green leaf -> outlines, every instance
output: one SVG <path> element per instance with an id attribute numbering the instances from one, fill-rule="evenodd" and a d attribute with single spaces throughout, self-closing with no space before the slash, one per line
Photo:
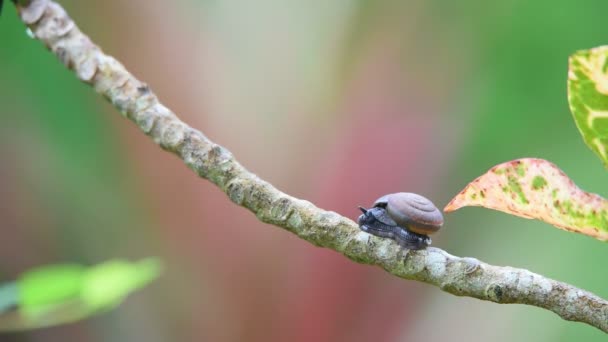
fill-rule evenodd
<path id="1" fill-rule="evenodd" d="M 113 260 L 97 266 L 89 270 L 85 278 L 81 294 L 81 298 L 88 307 L 96 310 L 110 308 L 120 303 L 127 295 L 149 283 L 159 275 L 160 271 L 160 264 L 159 260 L 150 258 L 134 263 L 118 260 Z"/>
<path id="2" fill-rule="evenodd" d="M 18 281 L 19 295 L 19 308 L 25 314 L 31 316 L 42 314 L 56 305 L 78 297 L 82 287 L 86 268 L 79 265 L 67 264 L 69 265 L 53 265 L 40 267 L 29 271 L 22 275 Z"/>
<path id="3" fill-rule="evenodd" d="M 608 45 L 588 50 L 578 51 L 569 58 L 568 97 L 570 108 L 577 126 L 582 135 L 585 142 L 600 158 L 606 167 L 608 164 L 608 49 Z"/>
<path id="4" fill-rule="evenodd" d="M 486 173 L 470 183 L 444 208 L 444 212 L 450 212 L 465 206 L 480 206 L 505 212 L 517 216 L 544 221 L 562 229 L 587 235 L 603 241 L 608 240 L 608 201 L 598 195 L 586 192 L 577 187 L 556 165 L 542 159 L 524 158 L 500 164 L 492 168 Z"/>
<path id="5" fill-rule="evenodd" d="M 134 263 L 121 260 L 113 260 L 91 267 L 70 264 L 43 266 L 24 273 L 17 281 L 0 286 L 0 303 L 4 309 L 0 315 L 0 331 L 10 331 L 32 329 L 67 323 L 86 318 L 114 307 L 121 303 L 129 294 L 149 283 L 159 276 L 161 267 L 159 259 L 149 258 Z M 16 310 L 8 310 L 13 306 Z"/>

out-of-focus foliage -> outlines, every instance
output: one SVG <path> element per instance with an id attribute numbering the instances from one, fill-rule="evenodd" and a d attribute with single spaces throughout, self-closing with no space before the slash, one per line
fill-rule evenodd
<path id="1" fill-rule="evenodd" d="M 30 316 L 35 316 L 38 312 L 42 313 L 51 309 L 55 305 L 64 303 L 79 297 L 83 287 L 84 274 L 86 273 L 86 267 L 79 265 L 61 264 L 40 267 L 29 271 L 22 275 L 16 284 L 19 296 L 15 300 L 15 304 L 24 315 Z"/>
<path id="2" fill-rule="evenodd" d="M 568 97 L 571 110 L 577 125 L 587 145 L 596 153 L 606 166 L 608 166 L 608 45 L 592 49 L 579 51 L 570 57 L 570 66 L 568 81 Z"/>
<path id="3" fill-rule="evenodd" d="M 454 211 L 465 206 L 480 206 L 505 212 L 517 216 L 544 221 L 564 230 L 576 232 L 591 236 L 603 241 L 608 240 L 608 201 L 598 195 L 586 192 L 577 187 L 556 165 L 542 159 L 524 158 L 500 164 L 491 168 L 488 172 L 471 182 L 456 196 L 451 200 L 445 208 L 446 212 Z"/>
<path id="4" fill-rule="evenodd" d="M 62 264 L 39 267 L 28 271 L 21 276 L 15 282 L 2 285 L 2 288 L 11 290 L 0 292 L 2 296 L 0 301 L 4 303 L 12 303 L 12 305 L 4 305 L 4 310 L 0 314 L 0 331 L 26 330 L 63 324 L 86 318 L 103 311 L 112 309 L 123 301 L 127 295 L 146 285 L 157 277 L 160 271 L 160 264 L 159 260 L 151 258 L 134 263 L 122 260 L 111 260 L 95 266 L 87 267 L 75 264 Z"/>

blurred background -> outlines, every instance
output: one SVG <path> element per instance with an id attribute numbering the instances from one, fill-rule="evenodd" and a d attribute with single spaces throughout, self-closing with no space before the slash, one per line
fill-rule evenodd
<path id="1" fill-rule="evenodd" d="M 608 9 L 606 0 L 414 1 L 340 0 L 328 1 L 60 0 L 84 32 L 152 88 L 181 118 L 233 152 L 244 165 L 285 192 L 355 219 L 358 205 L 369 205 L 385 192 L 412 191 L 428 196 L 441 208 L 470 181 L 497 163 L 521 157 L 539 157 L 553 161 L 584 189 L 608 196 L 608 173 L 584 144 L 569 113 L 566 96 L 567 56 L 575 51 L 608 43 L 608 30 L 601 27 Z M 357 264 L 330 250 L 320 249 L 276 227 L 262 224 L 248 211 L 238 207 L 210 183 L 200 179 L 177 158 L 161 149 L 65 68 L 38 42 L 28 38 L 10 2 L 0 18 L 0 118 L 0 281 L 13 279 L 24 270 L 43 264 L 65 262 L 92 264 L 113 258 L 162 257 L 167 267 L 162 277 L 111 312 L 79 323 L 25 333 L 0 335 L 0 341 L 533 341 L 604 341 L 605 335 L 593 327 L 561 320 L 551 312 L 523 305 L 502 305 L 449 295 L 430 285 L 394 278 L 378 268 Z M 492 264 L 522 267 L 608 297 L 607 276 L 600 264 L 608 255 L 608 246 L 591 238 L 561 231 L 545 224 L 478 208 L 466 208 L 446 216 L 446 225 L 433 244 L 459 256 L 475 257 Z"/>

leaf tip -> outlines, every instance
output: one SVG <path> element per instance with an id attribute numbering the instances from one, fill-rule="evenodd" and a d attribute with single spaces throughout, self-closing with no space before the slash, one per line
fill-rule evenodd
<path id="1" fill-rule="evenodd" d="M 457 210 L 462 207 L 458 205 L 457 206 L 453 198 L 453 200 L 448 203 L 444 208 L 443 211 L 447 213 L 452 212 Z"/>

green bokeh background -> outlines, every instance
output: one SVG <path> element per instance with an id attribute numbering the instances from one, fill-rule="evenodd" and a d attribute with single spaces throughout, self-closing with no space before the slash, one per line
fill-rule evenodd
<path id="1" fill-rule="evenodd" d="M 568 111 L 566 85 L 568 54 L 608 43 L 608 31 L 602 27 L 608 8 L 606 1 L 407 1 L 230 1 L 110 1 L 96 2 L 60 1 L 84 31 L 154 89 L 163 101 L 188 122 L 233 151 L 245 166 L 292 194 L 354 218 L 356 205 L 371 202 L 385 190 L 425 192 L 441 207 L 468 182 L 496 164 L 519 157 L 540 157 L 558 164 L 582 189 L 608 195 L 608 173 L 582 140 Z M 35 265 L 59 262 L 94 263 L 113 258 L 137 258 L 159 254 L 166 262 L 165 277 L 112 312 L 89 321 L 41 331 L 1 336 L 12 341 L 56 341 L 82 339 L 93 341 L 257 341 L 283 340 L 323 329 L 315 340 L 365 341 L 367 336 L 384 336 L 379 340 L 472 341 L 600 341 L 606 338 L 598 329 L 562 320 L 550 312 L 526 306 L 498 305 L 449 295 L 429 286 L 407 283 L 316 248 L 274 228 L 258 223 L 252 215 L 234 206 L 212 186 L 190 174 L 180 161 L 159 149 L 26 34 L 10 3 L 1 17 L 0 138 L 0 228 L 0 276 L 9 279 Z M 453 254 L 474 257 L 493 264 L 522 267 L 608 297 L 602 260 L 608 253 L 608 245 L 543 224 L 477 208 L 468 208 L 446 216 L 446 227 L 433 242 Z M 274 315 L 298 310 L 301 289 L 308 291 L 319 277 L 311 272 L 307 284 L 288 270 L 310 261 L 315 255 L 314 271 L 335 273 L 345 298 L 340 307 L 329 299 L 281 322 Z M 391 125 L 404 132 L 394 145 L 385 145 L 379 137 Z M 398 296 L 399 308 L 376 304 L 383 299 L 378 287 Z M 321 329 L 307 313 L 317 310 L 333 318 Z M 351 153 L 358 144 L 381 147 L 371 153 Z M 378 315 L 391 318 L 374 325 L 356 324 Z M 340 195 L 342 187 L 361 189 L 361 196 Z M 340 312 L 350 302 L 361 303 L 369 295 L 370 303 Z M 371 158 L 390 161 L 379 166 L 365 162 Z M 376 178 L 394 179 L 376 187 Z M 397 164 L 409 173 L 400 176 Z M 425 133 L 415 141 L 415 130 Z"/>

